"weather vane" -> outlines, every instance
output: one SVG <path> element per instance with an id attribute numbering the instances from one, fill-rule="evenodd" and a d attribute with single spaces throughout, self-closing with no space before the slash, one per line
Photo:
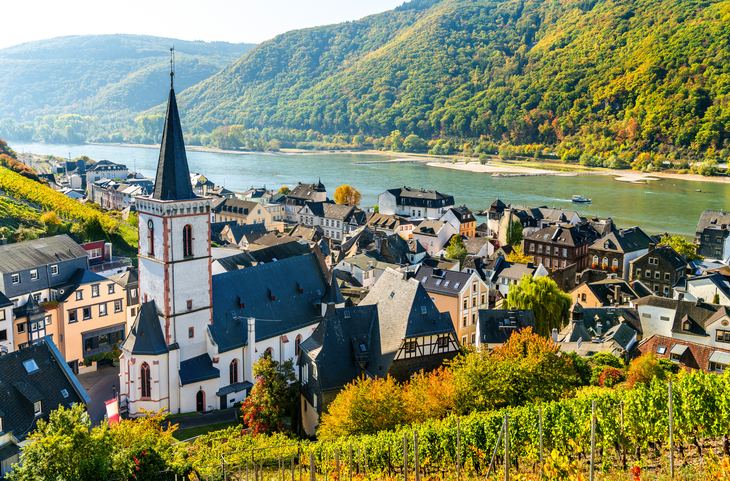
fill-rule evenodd
<path id="1" fill-rule="evenodd" d="M 175 66 L 174 61 L 174 45 L 170 48 L 171 56 L 170 62 L 171 64 L 171 69 L 170 73 L 171 79 L 171 88 L 173 88 L 173 83 Z"/>

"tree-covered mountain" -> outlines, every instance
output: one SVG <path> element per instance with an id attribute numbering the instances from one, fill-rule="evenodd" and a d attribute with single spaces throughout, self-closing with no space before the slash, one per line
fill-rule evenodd
<path id="1" fill-rule="evenodd" d="M 18 122 L 33 121 L 36 117 L 46 115 L 72 114 L 116 118 L 127 116 L 133 119 L 136 114 L 165 102 L 169 83 L 170 56 L 169 48 L 174 45 L 176 53 L 176 88 L 181 91 L 210 77 L 246 53 L 254 45 L 219 42 L 186 41 L 160 37 L 129 35 L 87 35 L 63 37 L 31 42 L 0 50 L 0 119 L 9 118 Z"/>
<path id="2" fill-rule="evenodd" d="M 554 145 L 575 142 L 586 150 L 689 151 L 723 150 L 729 138 L 730 43 L 730 0 L 487 0 L 413 0 L 394 10 L 346 23 L 289 32 L 261 44 L 226 69 L 180 94 L 179 103 L 186 123 L 210 132 L 218 126 L 271 127 L 382 137 L 397 130 L 405 136 L 415 134 L 425 138 L 486 138 L 500 143 Z"/>

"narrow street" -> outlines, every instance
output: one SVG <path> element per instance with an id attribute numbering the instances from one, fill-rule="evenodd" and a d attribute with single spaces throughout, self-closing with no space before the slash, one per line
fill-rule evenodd
<path id="1" fill-rule="evenodd" d="M 78 375 L 77 377 L 91 399 L 88 409 L 89 415 L 93 425 L 98 425 L 104 420 L 106 413 L 105 402 L 113 398 L 118 391 L 119 385 L 119 367 L 105 366 L 94 372 L 85 374 Z"/>

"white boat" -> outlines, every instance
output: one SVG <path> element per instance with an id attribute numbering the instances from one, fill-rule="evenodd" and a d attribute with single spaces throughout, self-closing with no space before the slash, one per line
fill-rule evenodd
<path id="1" fill-rule="evenodd" d="M 591 199 L 587 199 L 581 195 L 573 195 L 572 198 L 572 202 L 577 203 L 591 203 Z"/>

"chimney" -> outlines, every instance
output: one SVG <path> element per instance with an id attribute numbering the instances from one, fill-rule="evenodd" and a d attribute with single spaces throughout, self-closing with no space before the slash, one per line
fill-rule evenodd
<path id="1" fill-rule="evenodd" d="M 656 244 L 654 243 L 650 243 L 648 247 L 648 252 L 651 252 L 655 250 Z"/>
<path id="2" fill-rule="evenodd" d="M 552 331 L 552 339 L 554 343 L 557 343 L 558 341 L 558 331 L 555 327 Z"/>
<path id="3" fill-rule="evenodd" d="M 599 320 L 596 324 L 596 333 L 599 338 L 601 336 L 602 328 L 602 322 L 600 321 Z"/>
<path id="4" fill-rule="evenodd" d="M 614 299 L 615 299 L 617 303 L 619 303 L 621 298 L 620 296 L 621 290 L 621 286 L 617 284 L 617 285 L 614 286 Z"/>
<path id="5" fill-rule="evenodd" d="M 248 380 L 253 383 L 255 380 L 253 373 L 253 365 L 257 359 L 255 341 L 256 343 L 255 332 L 255 318 L 251 317 L 247 319 L 248 325 L 248 335 L 246 351 L 247 359 L 247 370 Z"/>

